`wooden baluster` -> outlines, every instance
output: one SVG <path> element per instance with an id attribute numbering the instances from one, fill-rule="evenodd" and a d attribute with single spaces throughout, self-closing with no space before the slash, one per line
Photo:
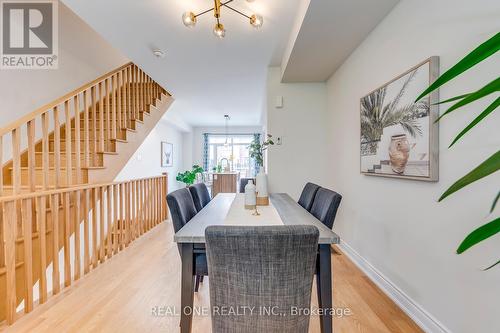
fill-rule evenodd
<path id="1" fill-rule="evenodd" d="M 75 256 L 74 261 L 74 279 L 75 281 L 79 279 L 81 274 L 81 262 L 80 255 L 81 257 L 80 250 L 81 247 L 80 242 L 80 233 L 81 211 L 81 194 L 80 189 L 74 192 L 74 233 Z M 84 213 L 88 214 L 88 211 L 84 212 Z"/>
<path id="2" fill-rule="evenodd" d="M 116 139 L 117 135 L 117 75 L 113 75 L 112 78 L 112 87 L 111 92 L 112 90 L 112 97 L 111 95 L 112 101 L 112 115 L 111 120 L 112 132 L 112 136 L 111 134 L 112 139 Z"/>
<path id="3" fill-rule="evenodd" d="M 119 223 L 119 211 L 118 200 L 119 194 L 118 185 L 113 185 L 113 220 L 114 222 L 112 227 L 113 229 L 112 242 L 113 240 L 113 252 L 116 254 L 118 251 L 119 237 L 118 233 L 119 229 L 118 227 Z"/>
<path id="4" fill-rule="evenodd" d="M 24 312 L 27 313 L 32 311 L 33 307 L 33 262 L 32 235 L 32 203 L 31 199 L 22 200 L 22 227 L 23 231 L 24 273 Z"/>
<path id="5" fill-rule="evenodd" d="M 104 98 L 105 94 L 103 86 L 105 82 L 100 82 L 99 85 L 99 138 L 99 150 L 100 152 L 104 152 L 105 148 L 104 143 L 104 123 L 105 113 Z M 96 154 L 96 159 L 97 157 L 97 152 Z M 97 166 L 97 162 L 96 160 L 96 164 Z"/>
<path id="6" fill-rule="evenodd" d="M 98 216 L 97 210 L 98 200 L 98 192 L 96 188 L 93 188 L 92 191 L 92 266 L 94 269 L 97 267 L 98 261 L 97 237 L 97 226 L 98 220 L 97 222 Z"/>
<path id="7" fill-rule="evenodd" d="M 28 183 L 30 193 L 36 191 L 36 184 L 35 169 L 36 165 L 35 156 L 35 122 L 36 121 L 32 120 L 27 123 L 28 148 Z"/>
<path id="8" fill-rule="evenodd" d="M 105 150 L 108 151 L 109 149 L 110 140 L 112 136 L 111 129 L 111 124 L 110 119 L 111 115 L 110 98 L 111 98 L 110 94 L 109 83 L 110 85 L 109 79 L 106 79 L 105 81 L 106 109 L 105 107 L 106 117 L 106 124 L 105 139 L 106 145 Z"/>
<path id="9" fill-rule="evenodd" d="M 157 202 L 158 194 L 157 196 L 156 178 L 153 178 L 152 180 L 153 194 L 153 203 L 152 201 L 153 209 L 153 216 L 154 226 L 156 226 L 158 222 L 158 215 Z"/>
<path id="10" fill-rule="evenodd" d="M 113 186 L 109 185 L 108 187 L 107 185 L 107 194 L 106 196 L 107 202 L 106 206 L 107 210 L 107 254 L 108 258 L 111 258 L 112 254 L 112 236 L 113 232 L 112 227 L 113 219 L 112 198 L 112 190 Z"/>
<path id="11" fill-rule="evenodd" d="M 139 69 L 138 87 L 139 87 L 138 91 L 139 93 L 140 107 L 142 112 L 146 112 L 146 109 L 144 101 L 145 99 L 144 100 L 143 81 L 143 73 L 141 69 Z"/>
<path id="12" fill-rule="evenodd" d="M 135 202 L 134 206 L 135 214 L 135 236 L 137 239 L 140 235 L 139 225 L 140 221 L 139 216 L 139 191 L 138 182 L 136 179 L 133 184 L 134 184 Z"/>
<path id="13" fill-rule="evenodd" d="M 42 176 L 42 186 L 43 190 L 47 190 L 49 185 L 49 177 L 48 179 L 49 173 L 50 162 L 49 151 L 49 121 L 48 112 L 44 112 L 41 117 L 42 121 L 42 165 L 43 169 Z M 54 155 L 54 163 L 55 161 L 55 153 Z"/>
<path id="14" fill-rule="evenodd" d="M 40 304 L 46 303 L 47 298 L 47 279 L 46 275 L 47 259 L 47 249 L 46 234 L 47 230 L 46 225 L 46 206 L 47 204 L 45 195 L 40 196 L 42 197 L 37 198 L 37 221 L 39 233 L 40 260 L 40 269 L 39 276 L 40 274 L 39 285 L 39 298 Z"/>
<path id="15" fill-rule="evenodd" d="M 125 221 L 124 214 L 124 204 L 123 202 L 124 198 L 123 183 L 119 183 L 121 184 L 118 184 L 119 196 L 119 223 L 118 227 L 119 239 L 119 251 L 123 250 L 124 246 L 124 219 Z"/>
<path id="16" fill-rule="evenodd" d="M 148 95 L 147 86 L 147 77 L 145 73 L 143 71 L 143 93 L 145 108 L 145 112 L 146 110 L 149 114 L 150 112 Z"/>
<path id="17" fill-rule="evenodd" d="M 54 128 L 54 166 L 55 168 L 54 173 L 55 185 L 58 189 L 61 185 L 60 179 L 61 169 L 60 151 L 61 149 L 60 128 L 59 110 L 57 105 L 53 110 Z"/>
<path id="18" fill-rule="evenodd" d="M 87 90 L 83 91 L 83 101 L 84 125 L 83 129 L 84 143 L 84 166 L 89 168 L 90 164 L 90 146 L 89 139 L 90 141 L 89 124 L 90 120 L 89 117 L 88 96 Z"/>
<path id="19" fill-rule="evenodd" d="M 84 235 L 84 274 L 89 273 L 90 269 L 90 252 L 89 229 L 89 216 L 90 212 L 89 201 L 89 189 L 85 189 L 83 192 L 83 205 L 84 223 L 84 227 L 83 231 Z"/>
<path id="20" fill-rule="evenodd" d="M 17 304 L 16 287 L 16 256 L 15 252 L 16 244 L 16 236 L 17 210 L 15 201 L 9 201 L 4 203 L 3 222 L 3 232 L 5 239 L 5 250 L 4 250 L 6 257 L 5 261 L 6 277 L 6 285 L 5 312 L 5 316 L 7 324 L 10 325 L 14 322 L 15 318 Z"/>
<path id="21" fill-rule="evenodd" d="M 136 77 L 135 79 L 135 68 L 132 64 L 129 68 L 130 72 L 131 80 L 130 84 L 131 94 L 130 93 L 131 99 L 131 100 L 132 119 L 135 120 L 137 119 L 136 97 L 135 93 L 136 89 L 135 88 Z"/>
<path id="22" fill-rule="evenodd" d="M 140 111 L 142 110 L 140 106 L 139 84 L 139 76 L 138 67 L 134 65 L 133 67 L 135 76 L 134 87 L 135 104 L 136 114 L 136 119 L 140 119 Z"/>
<path id="23" fill-rule="evenodd" d="M 99 259 L 102 264 L 105 260 L 105 232 L 104 228 L 105 220 L 105 188 L 106 187 L 102 186 L 96 190 L 100 191 L 99 196 L 99 214 L 100 212 L 99 219 L 99 239 L 100 243 L 99 250 Z"/>
<path id="24" fill-rule="evenodd" d="M 123 80 L 123 104 L 124 102 L 123 109 L 123 113 L 124 111 L 123 118 L 124 128 L 129 128 L 130 126 L 129 112 L 130 106 L 128 102 L 129 98 L 129 94 L 128 83 L 129 79 L 128 78 L 128 73 L 127 69 L 122 70 Z"/>
<path id="25" fill-rule="evenodd" d="M 12 135 L 12 139 L 13 173 L 13 194 L 19 194 L 21 190 L 21 173 L 20 150 L 20 137 L 19 139 L 20 132 L 20 128 L 15 128 L 17 129 L 12 130 L 11 137 Z"/>
<path id="26" fill-rule="evenodd" d="M 64 102 L 65 116 L 65 146 L 66 168 L 66 186 L 69 186 L 73 184 L 72 159 L 72 153 L 71 120 L 71 115 L 70 111 L 69 100 Z"/>
<path id="27" fill-rule="evenodd" d="M 151 79 L 148 75 L 147 77 L 147 81 L 148 97 L 149 103 L 152 105 L 154 105 L 154 101 L 152 93 L 152 90 Z"/>
<path id="28" fill-rule="evenodd" d="M 63 241 L 64 247 L 64 283 L 65 287 L 71 286 L 71 265 L 70 248 L 71 226 L 71 217 L 70 196 L 70 192 L 66 192 L 62 195 L 64 199 L 64 243 Z"/>
<path id="29" fill-rule="evenodd" d="M 81 129 L 80 122 L 80 108 L 79 95 L 77 94 L 74 98 L 74 110 L 75 116 L 74 120 L 75 128 L 75 150 L 74 155 L 76 175 L 76 183 L 81 185 L 82 181 L 81 158 L 81 137 L 80 133 Z"/>
<path id="30" fill-rule="evenodd" d="M 52 255 L 53 261 L 52 280 L 53 284 L 52 293 L 54 296 L 60 292 L 60 281 L 59 258 L 59 199 L 58 194 L 53 194 L 51 200 L 51 208 L 52 230 Z"/>
<path id="31" fill-rule="evenodd" d="M 123 129 L 122 120 L 123 101 L 122 98 L 122 72 L 118 72 L 117 75 L 117 81 L 118 79 L 117 86 L 117 130 L 121 131 L 122 127 Z"/>
<path id="32" fill-rule="evenodd" d="M 144 184 L 144 180 L 140 180 L 139 182 L 140 192 L 140 220 L 141 228 L 140 226 L 141 234 L 141 235 L 144 234 L 145 230 L 145 216 L 144 212 L 145 206 Z"/>
<path id="33" fill-rule="evenodd" d="M 152 229 L 153 225 L 152 212 L 152 195 L 153 197 L 151 182 L 151 178 L 147 179 L 148 189 L 148 230 Z"/>
<path id="34" fill-rule="evenodd" d="M 91 89 L 91 110 L 92 114 L 91 131 L 90 145 L 92 146 L 90 147 L 91 153 L 91 166 L 95 166 L 96 164 L 96 153 L 98 148 L 97 145 L 97 111 L 96 90 L 96 86 L 92 86 Z"/>
<path id="35" fill-rule="evenodd" d="M 125 210 L 126 226 L 125 231 L 126 229 L 126 246 L 128 246 L 130 242 L 131 238 L 131 229 L 130 208 L 130 183 L 128 182 L 124 183 L 125 191 Z"/>

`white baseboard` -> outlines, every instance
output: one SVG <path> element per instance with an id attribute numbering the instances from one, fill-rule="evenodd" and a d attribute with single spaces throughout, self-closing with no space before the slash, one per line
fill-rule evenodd
<path id="1" fill-rule="evenodd" d="M 387 278 L 364 258 L 345 242 L 341 241 L 339 247 L 343 252 L 359 268 L 390 298 L 419 326 L 426 332 L 431 333 L 449 333 L 450 331 L 441 323 L 429 313 L 420 305 L 414 301 Z"/>

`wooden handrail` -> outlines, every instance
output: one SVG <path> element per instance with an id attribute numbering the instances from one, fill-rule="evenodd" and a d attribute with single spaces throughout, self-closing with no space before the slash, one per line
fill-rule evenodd
<path id="1" fill-rule="evenodd" d="M 0 137 L 8 133 L 22 125 L 32 120 L 46 111 L 55 107 L 63 103 L 67 100 L 79 94 L 93 86 L 94 86 L 124 69 L 128 66 L 134 64 L 131 62 L 129 62 L 113 70 L 82 86 L 51 102 L 20 118 L 6 126 L 0 129 Z"/>

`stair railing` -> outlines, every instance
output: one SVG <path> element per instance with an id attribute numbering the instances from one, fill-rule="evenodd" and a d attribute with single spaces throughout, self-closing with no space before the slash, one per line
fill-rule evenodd
<path id="1" fill-rule="evenodd" d="M 5 291 L 5 298 L 0 300 L 0 321 L 5 319 L 8 325 L 12 324 L 18 316 L 16 312 L 22 301 L 25 313 L 31 312 L 35 305 L 45 303 L 49 296 L 48 290 L 51 286 L 51 296 L 56 295 L 64 288 L 70 287 L 72 283 L 125 248 L 134 240 L 167 218 L 166 196 L 167 192 L 167 174 L 156 177 L 101 184 L 92 184 L 0 197 L 0 203 L 4 208 L 0 229 L 4 232 L 5 242 L 0 242 L 4 260 L 0 268 L 1 290 Z M 47 268 L 52 261 L 52 284 L 48 287 Z M 34 282 L 38 279 L 38 291 L 34 291 Z M 61 251 L 63 260 L 58 260 Z"/>
<path id="2" fill-rule="evenodd" d="M 100 166 L 103 152 L 113 151 L 113 146 L 120 137 L 123 129 L 132 128 L 135 120 L 141 120 L 144 112 L 149 112 L 149 105 L 155 104 L 162 94 L 169 94 L 143 71 L 133 63 L 128 63 L 79 88 L 0 129 L 0 196 L 5 195 L 20 194 L 22 189 L 31 192 L 85 183 L 88 169 Z"/>

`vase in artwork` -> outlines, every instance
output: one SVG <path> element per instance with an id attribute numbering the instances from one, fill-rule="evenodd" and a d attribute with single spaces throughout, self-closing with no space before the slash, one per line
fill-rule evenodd
<path id="1" fill-rule="evenodd" d="M 393 171 L 398 174 L 403 174 L 409 159 L 410 145 L 407 138 L 406 134 L 401 134 L 399 135 L 395 135 L 391 136 L 391 141 L 389 147 L 390 166 Z"/>
<path id="2" fill-rule="evenodd" d="M 257 174 L 256 179 L 256 186 L 257 198 L 256 202 L 258 206 L 265 206 L 269 205 L 268 185 L 267 176 L 265 172 L 264 167 L 260 167 L 259 173 Z"/>
<path id="3" fill-rule="evenodd" d="M 256 207 L 256 187 L 253 183 L 253 180 L 249 180 L 244 189 L 245 203 L 245 209 L 254 210 Z"/>

